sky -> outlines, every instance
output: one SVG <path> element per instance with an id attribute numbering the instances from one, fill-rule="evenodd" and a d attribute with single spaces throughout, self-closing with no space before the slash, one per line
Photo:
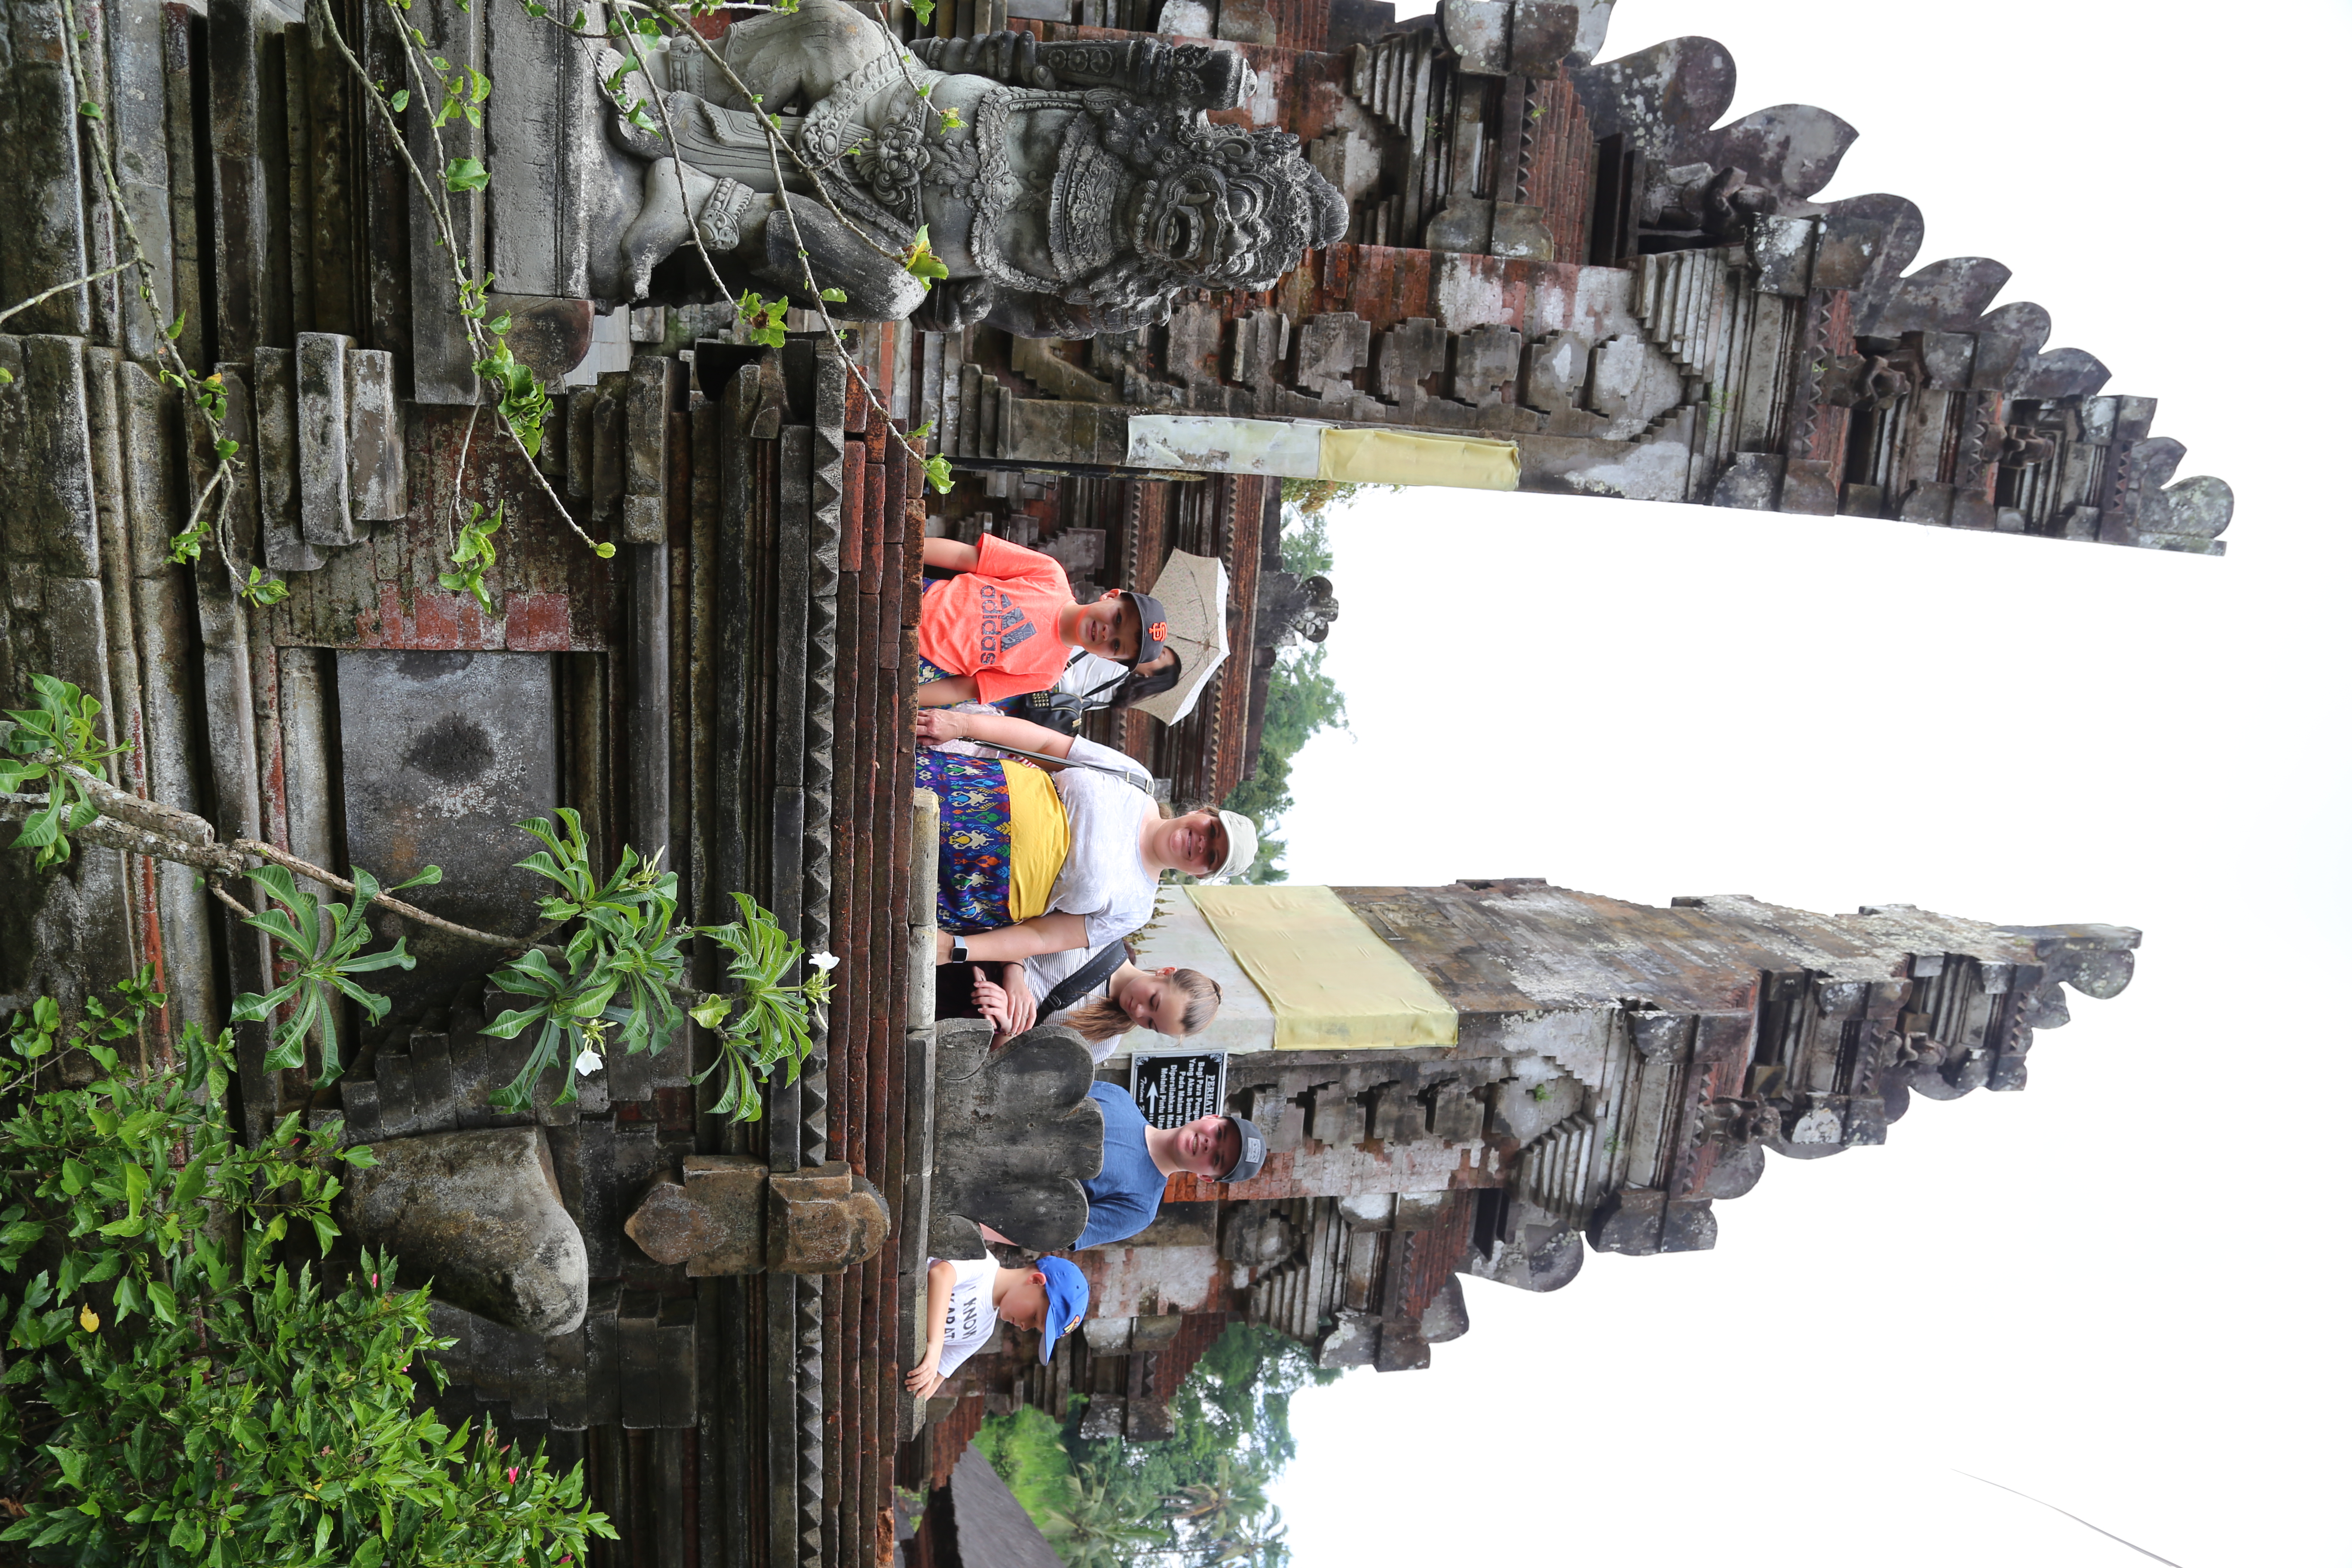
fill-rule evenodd
<path id="1" fill-rule="evenodd" d="M 1645 901 L 1732 891 L 1821 910 L 1897 901 L 2005 923 L 2109 921 L 2146 931 L 2133 985 L 2039 1037 L 2026 1091 L 1914 1104 L 1884 1147 L 1770 1167 L 1753 1194 L 1719 1205 L 1714 1251 L 1647 1259 L 1592 1255 L 1576 1282 L 1549 1297 L 1465 1280 L 1471 1329 L 1419 1373 L 1354 1373 L 1297 1404 L 1299 1458 L 1276 1489 L 1301 1568 L 1425 1561 L 1815 1568 L 2146 1564 L 2146 1556 L 1969 1476 L 2032 1493 L 2185 1568 L 2352 1564 L 2344 1510 L 2352 1385 L 2337 1106 L 2347 940 L 2347 525 L 2329 370 L 2347 349 L 2337 272 L 2348 229 L 2332 177 L 2352 6 L 2285 0 L 2232 6 L 2117 0 L 1929 5 L 1885 0 L 1620 0 L 1603 58 L 1692 33 L 1724 42 L 1741 68 L 1731 119 L 1779 102 L 1819 103 L 1863 132 L 1826 198 L 1891 190 L 1925 210 L 1927 259 L 1988 254 L 2016 274 L 2001 300 L 2033 300 L 2115 373 L 2107 391 L 2159 397 L 2157 428 L 2236 490 L 2222 560 L 1916 527 L 1612 501 L 1428 490 L 1368 499 L 1332 519 L 1340 616 L 1327 647 L 1353 728 L 1313 740 L 1296 763 L 1287 865 L 1299 882 L 1412 884 L 1517 875 Z"/>

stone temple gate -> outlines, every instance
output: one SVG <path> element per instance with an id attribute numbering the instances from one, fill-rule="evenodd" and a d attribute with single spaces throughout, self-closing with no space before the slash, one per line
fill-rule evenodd
<path id="1" fill-rule="evenodd" d="M 628 247 L 658 180 L 615 119 L 593 40 L 501 0 L 4 0 L 0 135 L 17 158 L 0 229 L 0 699 L 49 672 L 100 698 L 118 787 L 324 866 L 449 874 L 415 897 L 443 918 L 520 931 L 534 919 L 517 820 L 570 806 L 603 862 L 625 844 L 665 852 L 693 920 L 720 921 L 740 889 L 843 963 L 816 1058 L 749 1129 L 713 1116 L 699 1028 L 657 1057 L 616 1058 L 574 1103 L 496 1111 L 516 1047 L 483 1036 L 482 955 L 382 916 L 423 958 L 341 1083 L 264 1067 L 262 1026 L 241 1025 L 237 1111 L 248 1127 L 295 1110 L 383 1144 L 478 1135 L 579 1247 L 578 1325 L 545 1335 L 448 1303 L 458 1408 L 579 1460 L 627 1540 L 599 1562 L 861 1564 L 890 1558 L 890 1489 L 945 1472 L 984 1408 L 1087 1393 L 1099 1426 L 1148 1439 L 1191 1358 L 1230 1320 L 1276 1323 L 1335 1363 L 1409 1368 L 1461 1325 L 1456 1274 L 1557 1287 L 1589 1247 L 1638 1253 L 1698 1247 L 1771 1154 L 1803 1158 L 1877 1142 L 1910 1100 L 2022 1087 L 2031 1033 L 2064 1020 L 2058 985 L 2115 994 L 2137 934 L 2111 927 L 1995 927 L 1890 907 L 1834 919 L 1719 898 L 1658 910 L 1530 883 L 1328 890 L 1330 906 L 1430 995 L 1442 1037 L 1319 1037 L 1268 993 L 1233 1014 L 1231 1093 L 1274 1133 L 1277 1159 L 1239 1188 L 1181 1184 L 1153 1232 L 1087 1258 L 1098 1315 L 1049 1375 L 1016 1342 L 923 1409 L 900 1396 L 950 1130 L 929 1004 L 929 900 L 908 721 L 922 538 L 997 532 L 1055 555 L 1079 589 L 1151 585 L 1175 549 L 1224 564 L 1233 654 L 1187 721 L 1090 719 L 1186 805 L 1221 801 L 1254 772 L 1276 650 L 1332 625 L 1332 586 L 1281 570 L 1282 483 L 1405 479 L 1822 514 L 2217 554 L 2231 502 L 2087 353 L 2053 345 L 2038 306 L 1993 303 L 2009 274 L 1988 258 L 1918 262 L 1921 216 L 1896 195 L 1818 201 L 1855 131 L 1824 110 L 1785 105 L 1725 125 L 1732 62 L 1704 38 L 1608 59 L 1609 0 L 1455 0 L 1402 22 L 1381 0 L 943 0 L 927 28 L 893 0 L 866 9 L 976 93 L 1151 90 L 1176 141 L 1283 129 L 1317 183 L 1276 159 L 1315 243 L 1268 273 L 1088 302 L 948 282 L 919 304 L 878 287 L 838 342 L 805 308 L 762 335 L 673 252 L 636 298 Z M 0 1012 L 161 965 L 173 1032 L 265 985 L 265 952 L 185 869 L 91 845 L 55 873 L 0 850 Z M 497 432 L 431 201 L 404 152 L 473 169 L 446 209 L 510 350 L 553 395 L 535 457 Z M 387 131 L 335 39 L 386 89 L 439 101 L 400 49 L 397 16 L 490 87 L 471 114 Z M 193 563 L 173 547 L 223 462 L 164 369 L 166 342 L 215 386 L 236 480 Z M 778 1227 L 823 1209 L 854 1229 L 888 1212 L 881 1249 L 829 1274 L 804 1270 Z M 1143 945 L 1226 963 L 1245 997 L 1251 945 L 1172 894 Z M 755 168 L 719 204 L 730 292 L 757 281 Z M 481 596 L 442 580 L 475 503 L 504 516 Z M 927 492 L 922 458 L 945 457 L 955 489 Z"/>

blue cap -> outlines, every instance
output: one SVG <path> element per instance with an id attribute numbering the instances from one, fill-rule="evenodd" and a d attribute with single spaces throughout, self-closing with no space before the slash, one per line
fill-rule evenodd
<path id="1" fill-rule="evenodd" d="M 1055 1343 L 1068 1330 L 1086 1317 L 1091 1297 L 1086 1278 L 1074 1263 L 1062 1258 L 1050 1256 L 1039 1258 L 1035 1267 L 1045 1276 L 1048 1307 L 1040 1349 L 1040 1362 L 1051 1362 Z"/>

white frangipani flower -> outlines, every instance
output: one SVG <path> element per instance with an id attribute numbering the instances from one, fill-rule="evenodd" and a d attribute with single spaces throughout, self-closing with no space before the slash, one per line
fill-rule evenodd
<path id="1" fill-rule="evenodd" d="M 811 967 L 820 973 L 831 972 L 841 962 L 836 956 L 829 952 L 818 952 L 810 955 L 808 961 Z"/>
<path id="2" fill-rule="evenodd" d="M 601 1070 L 604 1064 L 600 1054 L 593 1049 L 583 1049 L 575 1058 L 575 1068 L 579 1075 L 584 1078 Z"/>

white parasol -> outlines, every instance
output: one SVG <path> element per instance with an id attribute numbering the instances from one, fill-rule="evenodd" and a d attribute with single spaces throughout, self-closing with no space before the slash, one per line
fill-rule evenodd
<path id="1" fill-rule="evenodd" d="M 1132 707 L 1171 725 L 1191 713 L 1207 682 L 1228 656 L 1226 612 L 1228 580 L 1224 565 L 1215 559 L 1182 552 L 1172 552 L 1150 591 L 1163 605 L 1168 617 L 1167 645 L 1175 650 L 1182 667 L 1174 687 L 1135 702 Z"/>

